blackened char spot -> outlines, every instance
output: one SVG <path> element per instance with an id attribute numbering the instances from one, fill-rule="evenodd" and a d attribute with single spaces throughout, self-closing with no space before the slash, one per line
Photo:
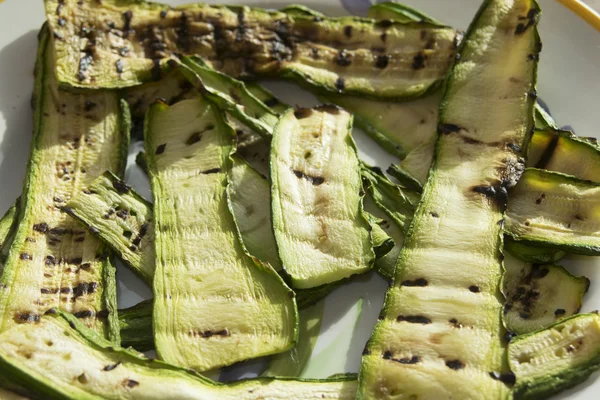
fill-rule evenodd
<path id="1" fill-rule="evenodd" d="M 136 381 L 131 379 L 127 379 L 123 381 L 123 386 L 124 386 L 128 388 L 133 388 L 139 385 L 139 382 Z"/>
<path id="2" fill-rule="evenodd" d="M 160 15 L 161 18 L 166 18 L 168 11 L 166 10 L 162 10 L 159 15 Z"/>
<path id="3" fill-rule="evenodd" d="M 16 313 L 15 318 L 16 322 L 23 323 L 36 323 L 40 321 L 40 316 L 36 314 L 25 312 L 21 313 Z"/>
<path id="4" fill-rule="evenodd" d="M 80 58 L 78 75 L 77 76 L 79 81 L 82 81 L 86 79 L 86 72 L 89 68 L 91 65 L 93 61 L 93 55 L 91 50 L 87 49 L 85 50 L 84 51 L 84 55 Z"/>
<path id="5" fill-rule="evenodd" d="M 32 258 L 32 257 L 29 253 L 25 253 L 25 252 L 20 254 L 20 259 L 23 260 L 31 260 Z"/>
<path id="6" fill-rule="evenodd" d="M 392 359 L 393 355 L 392 355 L 391 351 L 385 351 L 382 356 L 383 359 Z"/>
<path id="7" fill-rule="evenodd" d="M 420 357 L 418 356 L 413 356 L 410 358 L 404 358 L 398 359 L 394 359 L 392 360 L 402 364 L 416 364 L 420 362 Z"/>
<path id="8" fill-rule="evenodd" d="M 428 285 L 428 281 L 426 279 L 422 278 L 417 278 L 419 279 L 411 280 L 406 280 L 401 283 L 402 286 L 419 287 L 425 287 Z"/>
<path id="9" fill-rule="evenodd" d="M 318 177 L 312 176 L 306 174 L 301 171 L 295 170 L 293 170 L 294 175 L 298 178 L 300 179 L 304 179 L 311 183 L 312 185 L 317 186 L 321 185 L 326 180 L 322 177 Z"/>
<path id="10" fill-rule="evenodd" d="M 90 100 L 86 100 L 85 104 L 84 105 L 84 111 L 87 112 L 88 112 L 96 108 L 97 104 Z"/>
<path id="11" fill-rule="evenodd" d="M 417 70 L 425 68 L 425 62 L 427 58 L 423 53 L 419 53 L 413 58 L 412 69 Z"/>
<path id="12" fill-rule="evenodd" d="M 554 313 L 554 315 L 558 317 L 559 316 L 565 315 L 566 311 L 565 309 L 556 309 Z"/>
<path id="13" fill-rule="evenodd" d="M 429 324 L 432 322 L 429 318 L 422 316 L 416 315 L 418 316 L 403 316 L 401 315 L 397 317 L 397 321 L 399 322 L 406 321 L 404 322 L 423 324 Z"/>
<path id="14" fill-rule="evenodd" d="M 335 86 L 338 91 L 338 92 L 342 92 L 345 88 L 345 79 L 341 77 L 340 77 L 336 80 L 335 85 Z"/>
<path id="15" fill-rule="evenodd" d="M 342 49 L 342 50 L 338 52 L 334 60 L 337 65 L 344 67 L 346 67 L 352 64 L 351 56 L 347 51 L 346 49 Z"/>
<path id="16" fill-rule="evenodd" d="M 458 370 L 464 368 L 465 365 L 459 360 L 450 360 L 445 363 L 447 367 L 454 370 Z"/>
<path id="17" fill-rule="evenodd" d="M 117 73 L 121 74 L 122 73 L 124 69 L 123 68 L 123 61 L 122 59 L 118 59 L 115 63 L 115 66 Z"/>
<path id="18" fill-rule="evenodd" d="M 43 222 L 44 223 L 34 224 L 33 226 L 33 230 L 43 233 L 46 233 L 49 229 L 49 227 L 47 223 Z"/>
<path id="19" fill-rule="evenodd" d="M 294 111 L 294 115 L 297 119 L 301 119 L 306 118 L 311 116 L 313 112 L 312 109 L 306 108 L 299 108 Z"/>
<path id="20" fill-rule="evenodd" d="M 514 385 L 516 381 L 516 376 L 511 372 L 506 373 L 490 372 L 489 374 L 492 379 L 498 380 L 508 385 Z"/>
<path id="21" fill-rule="evenodd" d="M 133 12 L 130 10 L 128 10 L 122 14 L 122 17 L 124 21 L 123 31 L 124 33 L 124 37 L 127 38 L 131 30 L 131 21 L 133 16 Z"/>
<path id="22" fill-rule="evenodd" d="M 481 185 L 473 187 L 472 191 L 483 195 L 493 202 L 502 210 L 506 209 L 508 194 L 507 189 L 503 185 L 497 184 L 499 185 Z"/>
<path id="23" fill-rule="evenodd" d="M 350 25 L 348 25 L 344 27 L 344 34 L 347 38 L 351 38 L 352 36 L 352 26 Z"/>
<path id="24" fill-rule="evenodd" d="M 91 294 L 96 292 L 98 287 L 98 283 L 96 282 L 85 282 L 78 284 L 73 290 L 73 297 L 76 298 L 84 296 L 88 294 Z"/>
<path id="25" fill-rule="evenodd" d="M 160 155 L 158 154 L 163 154 L 166 148 L 167 144 L 166 143 L 159 145 L 156 149 L 155 154 Z"/>
<path id="26" fill-rule="evenodd" d="M 200 132 L 195 132 L 185 141 L 186 145 L 191 145 L 197 143 L 201 140 L 202 136 L 202 133 Z"/>
<path id="27" fill-rule="evenodd" d="M 388 55 L 378 55 L 376 58 L 375 66 L 378 68 L 382 69 L 387 67 L 389 63 L 389 61 L 391 57 Z"/>
<path id="28" fill-rule="evenodd" d="M 393 21 L 389 19 L 383 19 L 385 20 L 380 20 L 376 22 L 376 26 L 383 28 L 387 28 L 393 25 Z"/>
<path id="29" fill-rule="evenodd" d="M 211 168 L 213 169 L 206 170 L 201 173 L 203 174 L 210 174 L 219 173 L 221 170 L 221 168 Z"/>
<path id="30" fill-rule="evenodd" d="M 504 341 L 506 341 L 508 343 L 515 337 L 517 336 L 514 332 L 508 331 L 507 331 L 503 337 Z"/>
<path id="31" fill-rule="evenodd" d="M 108 372 L 113 370 L 117 368 L 121 363 L 121 361 L 116 362 L 118 363 L 108 365 L 103 368 L 103 371 Z"/>
<path id="32" fill-rule="evenodd" d="M 549 273 L 549 269 L 545 267 L 540 267 L 539 265 L 535 264 L 534 264 L 531 272 L 530 277 L 534 279 L 540 279 L 545 277 Z"/>
<path id="33" fill-rule="evenodd" d="M 505 146 L 510 149 L 517 153 L 520 153 L 522 150 L 521 146 L 517 144 L 513 143 L 509 143 Z"/>
<path id="34" fill-rule="evenodd" d="M 113 186 L 118 193 L 122 194 L 126 194 L 130 192 L 131 188 L 131 186 L 127 185 L 124 181 L 120 180 L 116 180 L 113 182 Z"/>
<path id="35" fill-rule="evenodd" d="M 480 292 L 480 288 L 479 287 L 475 285 L 471 285 L 470 287 L 469 285 L 469 290 L 474 293 L 478 293 Z"/>
<path id="36" fill-rule="evenodd" d="M 90 310 L 84 310 L 86 311 L 82 311 L 74 313 L 72 315 L 79 319 L 88 318 L 90 318 L 94 316 L 95 314 L 95 312 Z"/>

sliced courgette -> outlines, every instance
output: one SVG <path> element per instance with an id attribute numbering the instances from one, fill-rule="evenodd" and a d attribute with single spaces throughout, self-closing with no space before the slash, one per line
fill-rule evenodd
<path id="1" fill-rule="evenodd" d="M 311 288 L 334 282 L 368 271 L 372 266 L 374 258 L 368 223 L 362 211 L 362 188 L 359 164 L 356 147 L 351 135 L 352 119 L 351 115 L 335 106 L 326 105 L 311 109 L 290 110 L 285 113 L 274 131 L 271 147 L 272 214 L 274 231 L 280 257 L 286 272 L 290 276 L 293 288 Z"/>
<path id="2" fill-rule="evenodd" d="M 504 319 L 507 329 L 516 334 L 527 333 L 547 327 L 562 319 L 572 316 L 579 311 L 582 303 L 582 298 L 589 288 L 590 280 L 584 277 L 575 277 L 562 267 L 558 265 L 548 264 L 532 264 L 510 259 L 505 262 L 505 272 L 503 284 L 503 290 L 506 300 L 504 307 Z"/>
<path id="3" fill-rule="evenodd" d="M 71 317 L 62 314 L 55 317 L 44 317 L 29 330 L 23 326 L 18 326 L 0 335 L 0 374 L 46 398 L 71 400 L 76 399 L 153 399 L 180 398 L 203 400 L 210 399 L 234 400 L 275 399 L 354 399 L 356 387 L 355 375 L 321 380 L 304 380 L 285 378 L 265 378 L 241 381 L 228 384 L 219 384 L 187 370 L 158 361 L 149 359 L 134 351 L 122 349 L 94 334 Z"/>
<path id="4" fill-rule="evenodd" d="M 116 92 L 98 91 L 73 94 L 58 90 L 54 77 L 54 61 L 50 49 L 53 39 L 43 27 L 38 52 L 34 99 L 34 133 L 21 203 L 20 222 L 6 260 L 4 271 L 0 280 L 0 332 L 16 324 L 37 322 L 45 312 L 53 308 L 60 308 L 71 312 L 100 333 L 113 340 L 118 340 L 118 322 L 116 314 L 116 291 L 115 270 L 105 247 L 61 210 L 71 197 L 82 190 L 107 169 L 122 172 L 125 164 L 129 135 L 129 115 L 126 103 L 120 99 Z"/>
<path id="5" fill-rule="evenodd" d="M 107 171 L 93 182 L 79 194 L 73 197 L 67 204 L 70 214 L 92 233 L 115 250 L 123 261 L 144 280 L 151 283 L 153 279 L 155 266 L 153 212 L 151 204 L 139 195 L 128 185 L 112 173 Z"/>
<path id="6" fill-rule="evenodd" d="M 125 348 L 132 347 L 138 351 L 146 351 L 155 349 L 152 327 L 152 322 L 153 300 L 146 300 L 126 309 L 120 309 L 118 314 L 121 337 L 121 346 Z"/>
<path id="7" fill-rule="evenodd" d="M 527 168 L 517 186 L 512 189 L 510 195 L 510 205 L 506 214 L 505 226 L 507 234 L 523 244 L 555 248 L 569 252 L 588 255 L 600 255 L 600 183 L 581 180 L 567 175 L 543 170 Z"/>
<path id="8" fill-rule="evenodd" d="M 517 400 L 526 399 L 541 399 L 549 397 L 574 386 L 586 380 L 592 373 L 600 368 L 600 316 L 596 313 L 572 316 L 546 329 L 526 335 L 518 336 L 509 343 L 509 359 L 510 367 L 516 376 L 516 381 L 513 398 Z"/>
<path id="9" fill-rule="evenodd" d="M 159 102 L 151 107 L 146 119 L 145 140 L 146 156 L 154 201 L 156 267 L 153 288 L 155 297 L 153 314 L 154 336 L 157 353 L 166 361 L 204 371 L 252 358 L 281 352 L 293 346 L 297 335 L 296 324 L 297 312 L 293 293 L 271 267 L 251 258 L 239 239 L 237 230 L 226 200 L 227 174 L 231 163 L 230 156 L 233 146 L 234 134 L 214 105 L 205 99 L 199 97 L 169 106 Z"/>
<path id="10" fill-rule="evenodd" d="M 452 29 L 425 22 L 378 21 L 356 17 L 327 18 L 299 13 L 286 13 L 239 6 L 188 5 L 174 8 L 155 3 L 109 0 L 102 1 L 46 0 L 46 13 L 56 39 L 55 51 L 58 62 L 57 74 L 60 82 L 68 86 L 95 88 L 116 88 L 129 87 L 160 78 L 168 67 L 167 60 L 178 54 L 200 56 L 224 73 L 236 77 L 249 75 L 286 77 L 321 90 L 361 94 L 377 97 L 407 98 L 419 96 L 439 84 L 454 56 L 456 32 Z"/>
<path id="11" fill-rule="evenodd" d="M 600 181 L 600 148 L 588 140 L 574 136 L 571 132 L 563 131 L 559 131 L 551 130 L 537 130 L 534 134 L 529 144 L 528 151 L 528 159 L 527 166 L 572 175 L 582 180 Z"/>
<path id="12" fill-rule="evenodd" d="M 499 289 L 503 272 L 502 261 L 502 227 L 498 222 L 503 218 L 508 188 L 515 184 L 523 168 L 520 152 L 533 125 L 534 98 L 527 95 L 535 89 L 536 63 L 540 43 L 536 28 L 539 10 L 534 0 L 487 0 L 483 4 L 470 27 L 459 51 L 460 57 L 451 70 L 440 110 L 439 135 L 434 163 L 423 191 L 423 196 L 407 233 L 398 261 L 393 285 L 388 289 L 382 313 L 364 353 L 359 378 L 358 398 L 453 398 L 457 399 L 506 398 L 514 376 L 508 370 L 501 312 L 503 306 Z"/>
<path id="13" fill-rule="evenodd" d="M 552 116 L 544 108 L 538 101 L 535 107 L 535 113 L 534 115 L 535 119 L 536 129 L 540 130 L 544 130 L 549 129 L 558 130 L 559 128 L 557 124 L 554 120 Z"/>

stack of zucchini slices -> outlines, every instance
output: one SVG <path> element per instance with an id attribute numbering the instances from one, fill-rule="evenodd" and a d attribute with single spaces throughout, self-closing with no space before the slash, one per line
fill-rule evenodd
<path id="1" fill-rule="evenodd" d="M 535 0 L 485 0 L 465 35 L 414 9 L 392 2 L 372 6 L 367 17 L 330 17 L 296 4 L 275 12 L 242 6 L 190 5 L 176 8 L 133 0 L 46 0 L 47 21 L 40 33 L 35 79 L 33 141 L 23 193 L 0 221 L 0 398 L 125 399 L 166 398 L 209 399 L 542 399 L 581 382 L 600 367 L 600 315 L 578 313 L 590 282 L 555 263 L 567 253 L 598 255 L 600 153 L 597 142 L 562 131 L 536 99 L 536 80 L 541 44 L 536 28 L 542 13 Z M 299 379 L 316 342 L 323 313 L 323 299 L 335 288 L 372 270 L 390 281 L 381 315 L 364 350 L 359 375 L 343 374 L 324 379 Z M 115 258 L 119 258 L 152 288 L 155 299 L 117 311 Z M 309 108 L 290 108 L 262 86 L 244 80 L 261 77 L 291 79 L 317 94 L 324 104 Z M 352 134 L 353 122 L 400 161 L 387 170 L 396 180 L 360 160 Z M 259 378 L 220 384 L 205 377 L 226 366 L 270 355 L 268 368 Z M 130 137 L 145 144 L 136 161 L 149 177 L 153 199 L 145 199 L 123 180 Z M 158 361 L 138 352 L 156 350 Z"/>

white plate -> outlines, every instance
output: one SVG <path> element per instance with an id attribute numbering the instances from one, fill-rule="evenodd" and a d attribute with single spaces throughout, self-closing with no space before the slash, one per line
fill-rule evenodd
<path id="1" fill-rule="evenodd" d="M 542 0 L 543 14 L 540 31 L 544 44 L 539 69 L 538 94 L 549 105 L 555 119 L 562 125 L 570 125 L 578 135 L 599 137 L 596 129 L 600 124 L 600 113 L 597 109 L 600 99 L 600 83 L 596 70 L 600 62 L 600 33 L 564 5 L 552 0 Z M 0 215 L 20 193 L 27 161 L 32 127 L 30 101 L 33 81 L 32 74 L 37 43 L 36 38 L 37 32 L 44 20 L 42 1 L 0 1 Z M 327 299 L 321 335 L 316 346 L 312 363 L 306 372 L 317 379 L 334 373 L 358 371 L 361 351 L 369 336 L 382 304 L 386 282 L 373 274 L 335 291 Z M 438 19 L 465 30 L 480 4 L 480 0 L 404 0 L 407 4 L 420 9 Z M 588 257 L 571 256 L 563 262 L 571 272 L 589 277 L 592 283 L 581 311 L 600 309 L 600 259 Z M 151 296 L 150 290 L 129 271 L 120 265 L 118 271 L 120 307 L 127 307 Z M 350 13 L 365 13 L 370 0 L 298 0 L 297 2 L 331 15 L 344 15 Z M 355 133 L 362 159 L 386 168 L 393 159 L 359 131 Z M 277 82 L 266 85 L 289 104 L 311 105 L 315 103 L 314 97 L 289 84 Z M 597 373 L 586 382 L 556 399 L 597 400 L 600 396 L 600 380 Z M 139 170 L 134 166 L 131 158 L 126 178 L 144 195 L 148 196 L 148 186 Z M 250 0 L 244 4 L 278 8 L 293 1 L 272 1 Z M 574 0 L 561 0 L 576 9 L 582 7 Z M 358 298 L 364 298 L 361 314 L 357 305 Z M 187 3 L 191 0 L 162 2 L 173 4 Z M 134 155 L 138 150 L 133 147 L 130 154 Z M 331 352 L 331 346 L 335 346 L 335 352 Z M 595 23 L 600 26 L 600 18 Z"/>

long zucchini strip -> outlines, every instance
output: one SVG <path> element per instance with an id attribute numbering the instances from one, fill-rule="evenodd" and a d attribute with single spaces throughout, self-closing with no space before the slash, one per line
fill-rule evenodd
<path id="1" fill-rule="evenodd" d="M 156 349 L 161 358 L 172 363 L 204 371 L 252 358 L 280 352 L 293 346 L 297 335 L 296 324 L 297 312 L 293 293 L 272 268 L 249 256 L 239 239 L 237 229 L 226 200 L 227 173 L 231 165 L 230 154 L 233 147 L 234 133 L 211 102 L 198 96 L 171 106 L 159 102 L 152 106 L 147 116 L 145 134 L 146 157 L 154 200 L 156 269 L 153 283 L 154 299 L 153 325 Z"/>
<path id="2" fill-rule="evenodd" d="M 394 283 L 388 290 L 381 317 L 365 350 L 359 376 L 358 398 L 505 398 L 514 377 L 508 370 L 501 315 L 502 303 L 499 287 L 502 276 L 502 227 L 498 223 L 503 217 L 508 188 L 515 184 L 523 167 L 520 151 L 533 124 L 533 97 L 526 95 L 535 88 L 536 60 L 540 47 L 536 27 L 539 9 L 534 1 L 486 0 L 480 9 L 459 50 L 460 58 L 451 70 L 440 112 L 439 131 L 435 161 L 399 256 Z"/>
<path id="3" fill-rule="evenodd" d="M 275 129 L 271 145 L 270 162 L 271 166 L 272 218 L 278 250 L 286 273 L 290 275 L 292 286 L 301 289 L 316 287 L 368 271 L 372 266 L 374 258 L 368 223 L 362 211 L 362 188 L 359 164 L 356 147 L 350 132 L 352 124 L 351 115 L 335 106 L 322 106 L 312 109 L 300 109 L 286 111 Z"/>
<path id="4" fill-rule="evenodd" d="M 371 19 L 355 17 L 327 18 L 238 6 L 211 6 L 202 4 L 173 7 L 140 1 L 45 0 L 46 14 L 57 40 L 55 50 L 58 62 L 58 80 L 68 86 L 95 88 L 119 88 L 133 86 L 159 78 L 167 68 L 167 60 L 178 54 L 200 56 L 224 73 L 233 76 L 264 76 L 288 78 L 321 90 L 362 94 L 376 97 L 403 98 L 419 96 L 440 83 L 454 55 L 456 34 L 453 29 L 425 22 L 376 21 Z"/>
<path id="5" fill-rule="evenodd" d="M 518 184 L 511 192 L 510 206 L 506 214 L 506 219 L 505 223 L 508 234 L 514 239 L 522 243 L 539 247 L 546 247 L 557 248 L 572 253 L 591 255 L 600 255 L 600 183 L 581 180 L 564 174 L 535 169 L 527 169 Z"/>
<path id="6" fill-rule="evenodd" d="M 546 329 L 534 332 L 530 334 L 516 337 L 509 343 L 509 364 L 511 369 L 517 377 L 512 397 L 516 400 L 530 400 L 547 398 L 584 381 L 594 372 L 600 369 L 600 317 L 596 311 L 595 313 L 577 315 L 562 321 Z"/>
<path id="7" fill-rule="evenodd" d="M 126 105 L 115 92 L 100 91 L 72 94 L 58 90 L 54 77 L 54 63 L 50 49 L 53 40 L 44 27 L 41 36 L 36 67 L 34 132 L 28 169 L 21 201 L 20 223 L 9 251 L 3 274 L 0 280 L 0 332 L 16 324 L 37 322 L 50 308 L 60 308 L 71 312 L 100 333 L 113 340 L 118 340 L 118 323 L 116 315 L 116 293 L 115 270 L 103 245 L 60 210 L 74 194 L 79 193 L 106 169 L 123 172 L 129 137 L 128 111 Z"/>
<path id="8" fill-rule="evenodd" d="M 507 257 L 505 263 L 505 273 L 503 283 L 503 290 L 506 300 L 504 307 L 504 320 L 507 329 L 514 334 L 526 334 L 549 326 L 560 320 L 571 316 L 579 312 L 583 297 L 588 290 L 590 283 L 589 279 L 582 277 L 575 277 L 561 266 L 552 264 L 532 264 L 512 259 Z"/>
<path id="9" fill-rule="evenodd" d="M 29 330 L 22 326 L 18 326 L 0 335 L 0 374 L 46 398 L 59 399 L 163 399 L 167 398 L 252 400 L 257 398 L 331 399 L 353 399 L 356 388 L 356 379 L 352 376 L 321 380 L 306 380 L 278 378 L 265 378 L 241 381 L 228 384 L 220 384 L 186 370 L 160 361 L 147 359 L 141 354 L 117 347 L 88 330 L 71 317 L 62 314 L 55 317 L 44 317 Z"/>

